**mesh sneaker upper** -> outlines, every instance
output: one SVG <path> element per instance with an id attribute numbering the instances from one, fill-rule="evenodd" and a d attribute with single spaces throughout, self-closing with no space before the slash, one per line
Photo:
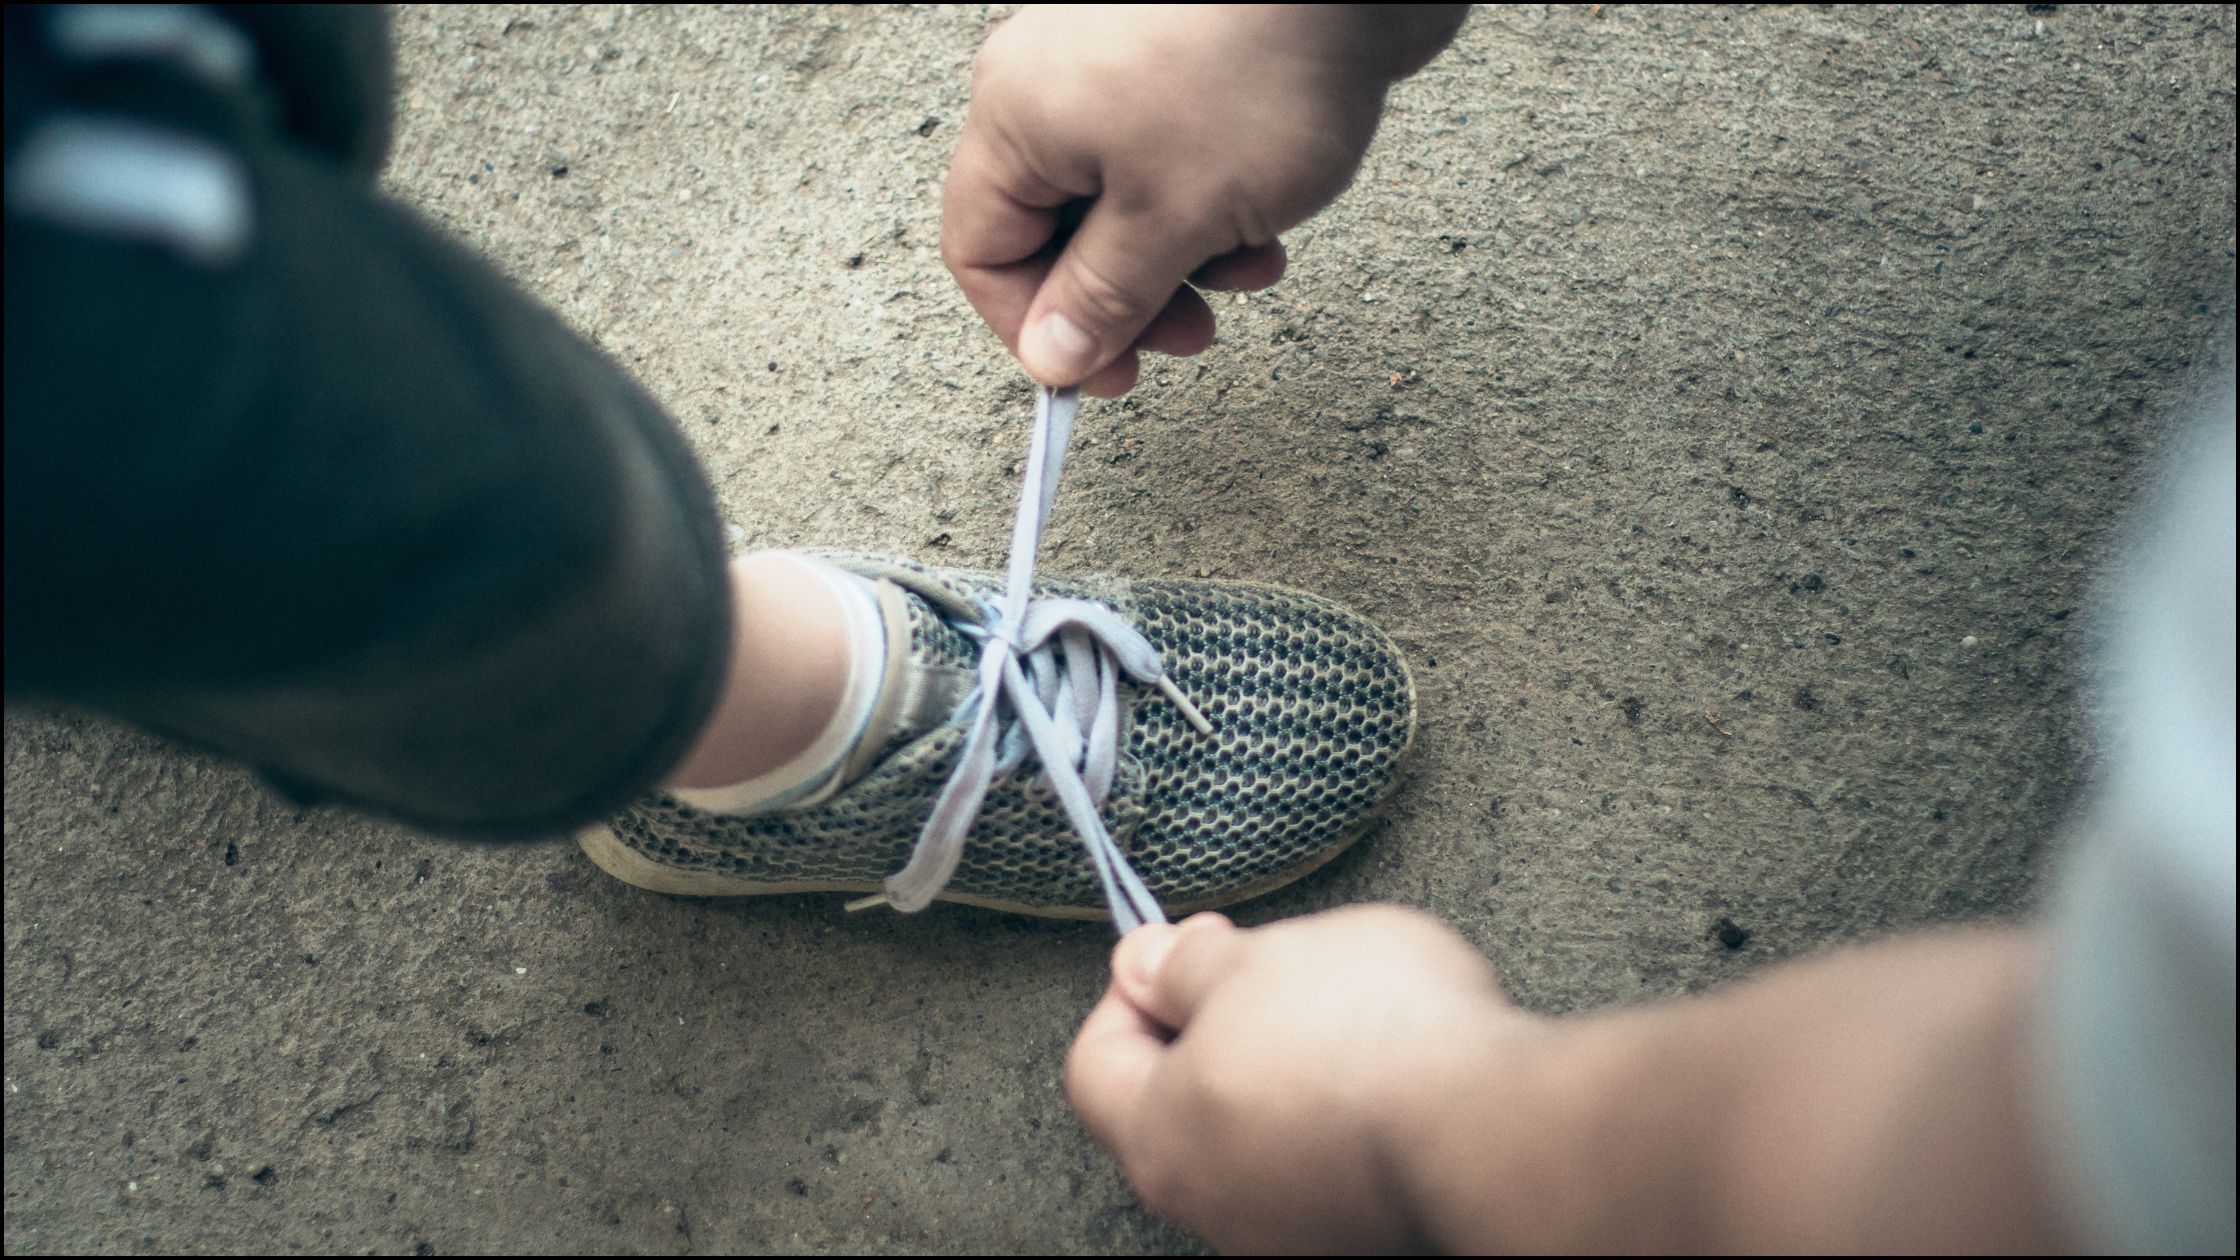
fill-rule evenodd
<path id="1" fill-rule="evenodd" d="M 1354 834 L 1392 784 L 1413 732 L 1413 689 L 1398 652 L 1375 627 L 1332 603 L 1301 593 L 1232 583 L 1049 577 L 1036 581 L 1035 595 L 1099 599 L 1137 627 L 1160 653 L 1169 676 L 1215 725 L 1213 736 L 1202 735 L 1156 693 L 1125 683 L 1125 737 L 1118 773 L 1101 814 L 1113 838 L 1155 895 L 1172 905 L 1220 904 L 1310 867 Z M 624 812 L 609 825 L 620 842 L 662 865 L 714 874 L 751 884 L 812 884 L 872 888 L 907 861 L 966 733 L 954 718 L 930 729 L 899 731 L 870 772 L 816 806 L 748 817 L 707 814 L 658 794 Z M 1084 850 L 1049 790 L 1036 785 L 1040 763 L 1033 756 L 992 786 L 945 893 L 1040 910 L 1102 907 L 1102 891 Z M 979 651 L 928 599 L 907 594 L 912 666 L 971 674 Z M 856 555 L 825 553 L 843 567 L 907 569 L 970 602 L 997 598 L 1001 576 Z"/>

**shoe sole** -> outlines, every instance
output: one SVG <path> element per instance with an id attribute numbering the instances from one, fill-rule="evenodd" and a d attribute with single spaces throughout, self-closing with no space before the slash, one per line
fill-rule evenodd
<path id="1" fill-rule="evenodd" d="M 574 835 L 584 854 L 605 873 L 631 886 L 662 894 L 699 897 L 731 897 L 834 893 L 866 895 L 883 892 L 883 883 L 816 881 L 760 882 L 665 866 L 628 847 L 607 825 L 595 823 Z M 1417 691 L 1409 663 L 1394 647 L 1406 685 L 1410 720 L 1406 740 L 1390 781 L 1359 821 L 1303 864 L 1256 882 L 1228 895 L 1165 907 L 1174 918 L 1233 905 L 1267 895 L 1308 876 L 1338 857 L 1379 824 L 1410 770 L 1418 728 Z M 1104 908 L 1036 906 L 970 894 L 943 891 L 935 900 L 1030 917 L 1076 921 L 1110 921 L 1110 911 Z M 1249 585 L 1317 599 L 1323 598 L 1264 582 Z"/>

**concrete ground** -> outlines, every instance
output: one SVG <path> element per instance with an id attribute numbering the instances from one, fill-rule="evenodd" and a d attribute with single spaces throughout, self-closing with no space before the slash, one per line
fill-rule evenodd
<path id="1" fill-rule="evenodd" d="M 1422 691 L 1421 760 L 1388 825 L 1327 871 L 1240 914 L 1253 922 L 1376 897 L 1432 909 L 1485 949 L 1531 1009 L 1559 1012 L 1687 994 L 1848 938 L 2028 909 L 2041 898 L 2093 759 L 2088 653 L 2108 621 L 2096 589 L 2180 403 L 2228 337 L 2234 260 L 2234 17 L 2223 8 L 1662 9 L 1613 5 L 1480 11 L 1451 52 L 1400 91 L 1355 190 L 1292 240 L 1294 275 L 1271 294 L 1221 304 L 1222 343 L 1197 361 L 1159 363 L 1129 400 L 1086 412 L 1046 567 L 1271 579 L 1328 593 L 1381 620 L 1410 653 Z M 569 847 L 463 848 L 341 812 L 296 812 L 237 771 L 91 719 L 12 714 L 6 731 L 6 1251 L 1177 1251 L 1197 1244 L 1146 1214 L 1068 1113 L 1059 1078 L 1071 1031 L 1099 992 L 1108 931 L 962 910 L 847 916 L 829 895 L 719 904 L 618 887 Z M 565 312 L 675 407 L 746 545 L 827 543 L 999 565 L 1024 442 L 1028 390 L 939 267 L 938 195 L 989 10 L 552 8 L 425 8 L 401 14 L 401 129 L 389 185 Z"/>

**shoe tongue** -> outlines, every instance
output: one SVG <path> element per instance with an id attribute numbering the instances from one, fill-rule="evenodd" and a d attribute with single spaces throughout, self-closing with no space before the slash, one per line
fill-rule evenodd
<path id="1" fill-rule="evenodd" d="M 867 577 L 884 624 L 886 646 L 885 671 L 864 732 L 847 759 L 838 780 L 842 785 L 856 781 L 900 745 L 912 742 L 949 722 L 977 683 L 978 655 L 973 643 L 939 616 L 925 598 L 887 579 Z"/>

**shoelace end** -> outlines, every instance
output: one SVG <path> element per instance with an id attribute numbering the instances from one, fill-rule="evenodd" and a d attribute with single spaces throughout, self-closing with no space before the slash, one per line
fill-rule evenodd
<path id="1" fill-rule="evenodd" d="M 847 902 L 844 906 L 845 911 L 852 913 L 858 912 L 878 906 L 888 904 L 888 896 L 883 892 L 873 894 Z"/>
<path id="2" fill-rule="evenodd" d="M 1161 674 L 1156 684 L 1163 696 L 1203 735 L 1213 735 L 1215 731 L 1213 725 L 1203 714 L 1181 691 L 1170 678 Z"/>

